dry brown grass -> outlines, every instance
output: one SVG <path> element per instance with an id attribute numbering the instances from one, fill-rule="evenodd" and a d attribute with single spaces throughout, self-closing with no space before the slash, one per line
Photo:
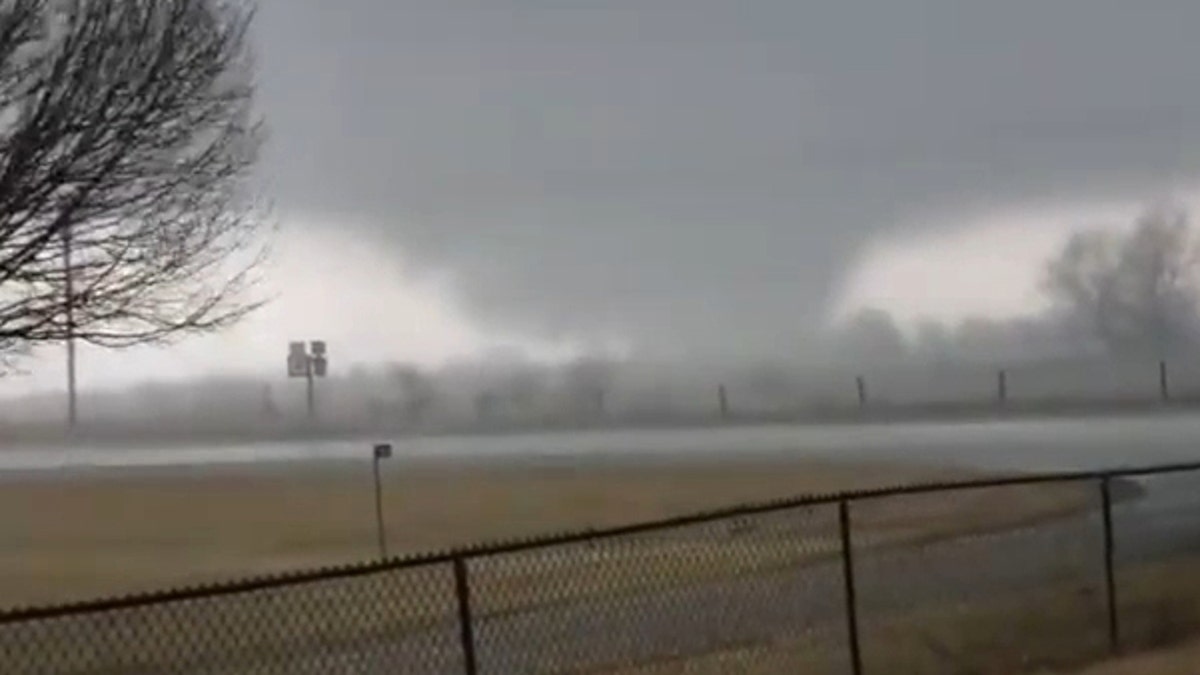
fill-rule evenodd
<path id="1" fill-rule="evenodd" d="M 197 469 L 189 473 L 146 470 L 124 475 L 111 473 L 5 482 L 0 491 L 0 595 L 8 605 L 45 602 L 157 588 L 168 585 L 357 561 L 377 556 L 370 464 L 354 469 L 331 466 L 286 470 Z M 388 471 L 385 488 L 386 520 L 393 555 L 583 527 L 625 524 L 738 503 L 804 493 L 903 482 L 932 475 L 921 469 L 807 462 L 719 464 L 699 462 L 689 464 L 574 468 L 477 468 L 425 466 Z"/>
<path id="2" fill-rule="evenodd" d="M 354 471 L 334 467 L 268 471 L 204 470 L 184 475 L 150 471 L 124 475 L 108 474 L 6 484 L 0 494 L 0 540 L 9 544 L 0 555 L 0 595 L 11 602 L 42 602 L 366 559 L 376 555 L 370 466 Z M 571 528 L 625 524 L 768 498 L 964 475 L 919 468 L 779 461 L 628 466 L 471 468 L 423 466 L 390 473 L 386 479 L 387 515 L 393 552 L 416 551 Z M 262 593 L 178 606 L 66 624 L 33 641 L 18 630 L 2 637 L 11 648 L 38 653 L 84 632 L 94 663 L 112 663 L 135 656 L 149 664 L 204 657 L 227 650 L 232 638 L 211 635 L 180 646 L 155 638 L 131 654 L 127 637 L 173 621 L 185 621 L 194 635 L 221 630 L 249 649 L 280 649 L 312 639 L 330 642 L 363 640 L 445 618 L 454 611 L 447 568 L 327 582 L 284 593 Z M 799 565 L 834 553 L 837 545 L 835 509 L 827 507 L 797 530 L 791 515 L 774 521 L 778 525 L 730 531 L 730 523 L 703 525 L 693 538 L 628 538 L 604 544 L 606 555 L 592 558 L 586 546 L 567 547 L 535 560 L 491 561 L 471 567 L 477 613 L 529 610 L 541 605 L 638 592 L 642 587 L 743 575 L 782 565 Z M 976 491 L 905 498 L 903 508 L 872 501 L 854 509 L 856 531 L 887 545 L 1017 525 L 1082 508 L 1094 496 L 1078 485 Z M 298 625 L 279 621 L 281 617 L 303 617 Z"/>
<path id="3" fill-rule="evenodd" d="M 248 471 L 232 468 L 171 472 L 148 470 L 130 474 L 104 473 L 6 482 L 0 492 L 0 595 L 7 605 L 49 602 L 152 589 L 172 585 L 359 561 L 378 556 L 370 464 L 353 469 L 339 466 Z M 471 468 L 443 464 L 391 469 L 385 476 L 385 510 L 391 553 L 409 553 L 578 528 L 623 525 L 741 503 L 818 492 L 964 476 L 962 472 L 915 467 L 804 461 L 699 462 L 575 467 L 503 467 Z M 1079 508 L 1088 498 L 1074 486 L 1040 487 L 959 495 L 951 500 L 939 494 L 907 499 L 902 510 L 878 501 L 855 510 L 855 524 L 886 537 L 904 539 L 1009 525 Z M 676 544 L 653 550 L 642 544 L 630 553 L 629 564 L 638 566 L 682 552 Z M 812 542 L 801 542 L 805 551 L 812 552 Z"/>
<path id="4" fill-rule="evenodd" d="M 1134 656 L 1108 663 L 1099 664 L 1081 671 L 1080 675 L 1195 675 L 1200 669 L 1200 641 L 1183 646 Z"/>
<path id="5" fill-rule="evenodd" d="M 1132 656 L 1126 660 L 1090 665 L 1108 654 L 1104 599 L 1092 584 L 1055 586 L 996 598 L 991 602 L 954 606 L 922 608 L 877 618 L 861 629 L 866 672 L 912 675 L 941 672 L 1005 675 L 1016 673 L 1081 673 L 1088 675 L 1194 674 L 1200 671 L 1200 644 Z M 1122 641 L 1127 652 L 1137 652 L 1179 642 L 1200 633 L 1200 580 L 1194 573 L 1200 559 L 1182 559 L 1173 562 L 1139 566 L 1121 571 L 1119 577 Z M 708 653 L 597 671 L 613 675 L 716 675 L 720 673 L 846 673 L 849 658 L 844 644 L 832 643 L 824 633 L 771 644 L 747 645 Z"/>

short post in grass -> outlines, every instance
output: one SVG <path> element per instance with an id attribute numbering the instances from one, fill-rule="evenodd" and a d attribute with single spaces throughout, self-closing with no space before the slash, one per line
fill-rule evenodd
<path id="1" fill-rule="evenodd" d="M 386 532 L 384 517 L 382 497 L 382 487 L 380 461 L 391 458 L 393 451 L 391 444 L 381 443 L 373 446 L 373 466 L 375 497 L 375 505 L 378 545 L 381 559 L 386 559 L 388 555 L 387 551 Z"/>
<path id="2" fill-rule="evenodd" d="M 1120 630 L 1116 588 L 1114 572 L 1114 541 L 1112 511 L 1111 478 L 1108 474 L 1100 479 L 1102 518 L 1104 542 L 1104 565 L 1106 585 L 1105 589 L 1108 620 L 1108 632 L 1110 651 L 1115 655 L 1120 653 Z"/>
<path id="3" fill-rule="evenodd" d="M 729 419 L 729 405 L 726 386 L 723 384 L 718 384 L 718 399 L 720 419 L 724 421 Z"/>
<path id="4" fill-rule="evenodd" d="M 1160 397 L 1163 402 L 1169 402 L 1170 395 L 1167 364 L 1165 360 L 1160 360 L 1159 364 L 1159 375 Z"/>

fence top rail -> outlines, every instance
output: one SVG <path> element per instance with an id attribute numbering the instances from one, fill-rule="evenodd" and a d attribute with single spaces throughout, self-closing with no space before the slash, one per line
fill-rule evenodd
<path id="1" fill-rule="evenodd" d="M 0 610 L 0 625 L 130 609 L 144 606 L 206 599 L 305 584 L 379 574 L 413 568 L 479 559 L 595 540 L 613 538 L 799 508 L 910 495 L 1053 483 L 1091 481 L 1200 471 L 1200 461 L 1131 467 L 1035 473 L 1002 473 L 974 479 L 923 482 L 826 493 L 811 493 L 783 499 L 743 504 L 679 516 L 605 528 L 590 528 L 506 541 L 481 543 L 447 550 L 278 574 L 81 601 Z"/>

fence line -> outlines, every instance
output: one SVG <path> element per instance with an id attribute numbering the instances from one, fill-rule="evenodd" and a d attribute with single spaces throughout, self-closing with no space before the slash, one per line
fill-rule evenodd
<path id="1" fill-rule="evenodd" d="M 862 663 L 855 577 L 851 536 L 851 526 L 848 500 L 842 499 L 838 504 L 838 512 L 843 580 L 845 591 L 846 617 L 849 643 L 849 651 L 852 670 L 855 675 L 862 673 Z"/>
<path id="2" fill-rule="evenodd" d="M 544 622 L 514 623 L 508 630 L 522 640 L 554 639 L 536 633 L 563 625 L 552 613 L 572 602 L 578 613 L 567 617 L 588 632 L 589 606 L 612 613 L 634 610 L 611 605 L 613 598 L 642 599 L 677 588 L 680 594 L 711 588 L 714 598 L 757 597 L 762 591 L 744 584 L 776 582 L 778 564 L 800 576 L 784 581 L 808 587 L 808 576 L 824 575 L 821 561 L 832 554 L 840 580 L 848 662 L 855 675 L 864 672 L 864 649 L 871 647 L 861 617 L 863 597 L 857 583 L 856 549 L 875 555 L 891 549 L 853 542 L 857 527 L 868 533 L 872 525 L 853 519 L 850 510 L 886 500 L 1021 487 L 1096 483 L 1099 500 L 1082 513 L 1098 513 L 1108 650 L 1115 653 L 1122 645 L 1112 486 L 1114 480 L 1200 473 L 1200 461 L 1151 466 L 999 476 L 967 480 L 941 481 L 795 497 L 622 526 L 572 532 L 338 567 L 91 601 L 0 611 L 0 631 L 14 631 L 19 638 L 0 632 L 0 672 L 61 672 L 24 661 L 38 654 L 49 662 L 64 658 L 62 672 L 76 670 L 70 652 L 55 656 L 62 646 L 54 635 L 55 622 L 159 611 L 209 602 L 213 608 L 178 620 L 185 624 L 241 612 L 247 622 L 240 638 L 271 616 L 260 599 L 268 597 L 281 604 L 274 617 L 283 623 L 302 610 L 311 616 L 292 632 L 298 640 L 316 639 L 316 645 L 360 644 L 352 653 L 361 673 L 403 664 L 394 661 L 432 644 L 455 643 L 460 653 L 453 671 L 471 674 L 486 670 L 487 659 L 517 658 L 509 651 L 496 656 L 495 617 L 512 616 L 524 607 L 508 596 L 543 588 L 550 589 L 530 603 L 550 613 Z M 95 652 L 89 652 L 87 666 L 137 669 L 139 653 L 158 648 L 126 633 L 87 633 Z M 449 568 L 453 601 L 445 608 L 421 595 L 420 585 L 407 586 L 395 574 Z M 151 659 L 183 658 L 184 650 L 197 659 L 227 658 L 218 644 L 211 650 L 192 636 L 186 646 L 165 647 Z M 363 589 L 373 605 L 348 600 L 352 590 L 323 590 L 323 585 L 344 583 L 383 584 L 396 602 L 377 601 L 372 588 Z M 794 524 L 799 510 L 836 506 L 836 527 L 830 532 L 822 522 Z M 904 553 L 947 542 L 968 541 L 966 531 L 931 542 L 897 540 L 893 549 Z M 758 517 L 748 535 L 718 535 L 714 526 Z M 579 591 L 590 576 L 610 575 L 628 560 L 627 576 L 617 580 L 600 578 L 595 594 Z M 617 549 L 612 563 L 574 549 L 606 543 Z M 518 583 L 508 587 L 509 575 L 477 567 L 484 563 L 499 570 L 517 567 Z M 644 610 L 646 615 L 674 611 L 661 597 Z M 262 647 L 271 658 L 294 658 L 294 649 Z M 453 625 L 452 637 L 432 633 L 445 619 Z M 695 579 L 683 566 L 698 559 L 703 563 Z M 286 625 L 271 640 L 293 640 Z M 652 619 L 642 629 L 670 624 L 670 619 Z M 255 600 L 253 610 L 234 603 L 242 597 Z M 312 612 L 331 614 L 330 624 L 311 617 Z M 527 569 L 512 565 L 514 556 L 524 555 Z M 791 618 L 793 609 L 762 608 Z M 689 601 L 703 608 L 713 604 L 703 598 Z M 401 635 L 425 636 L 408 645 Z M 263 594 L 296 593 L 295 606 L 285 596 Z M 613 642 L 614 647 L 633 649 L 632 642 Z M 659 568 L 662 561 L 676 561 L 680 566 Z M 366 667 L 364 659 L 378 659 L 378 666 Z M 499 590 L 476 597 L 477 589 Z M 584 656 L 601 661 L 604 654 Z"/>
<path id="3" fill-rule="evenodd" d="M 453 560 L 457 605 L 459 620 L 460 637 L 464 662 L 464 669 L 467 675 L 474 675 L 477 671 L 477 660 L 475 650 L 475 641 L 471 605 L 471 597 L 469 579 L 466 560 L 460 556 L 456 556 Z"/>
<path id="4" fill-rule="evenodd" d="M 729 380 L 717 384 L 717 418 L 728 421 L 739 416 L 752 420 L 765 417 L 805 418 L 873 411 L 898 413 L 934 408 L 955 409 L 964 412 L 1014 408 L 1036 412 L 1039 406 L 1092 406 L 1195 402 L 1200 393 L 1200 381 L 1192 371 L 1182 386 L 1176 386 L 1180 368 L 1171 371 L 1167 360 L 1132 363 L 1114 362 L 1121 367 L 1138 366 L 1138 374 L 1146 381 L 1115 391 L 1095 383 L 1078 382 L 1083 388 L 1067 386 L 1057 390 L 1034 386 L 1035 392 L 1013 390 L 1029 384 L 1028 376 L 1038 362 L 990 367 L 979 364 L 957 364 L 944 371 L 928 365 L 886 368 L 855 372 L 847 370 L 835 376 L 823 375 L 824 386 L 813 387 L 804 385 L 810 379 L 798 374 L 790 379 L 790 391 L 769 396 L 752 393 L 742 396 L 732 387 Z M 1069 370 L 1085 368 L 1089 376 L 1107 372 L 1100 366 L 1115 363 L 1106 361 L 1099 364 L 1069 361 L 1052 361 L 1042 366 Z M 936 380 L 952 375 L 955 391 L 938 393 L 936 385 L 923 396 L 914 394 L 914 390 L 927 385 L 929 376 Z M 907 386 L 899 385 L 894 378 L 911 380 Z M 1110 374 L 1123 373 L 1118 366 Z M 903 391 L 898 400 L 896 386 Z M 1032 380 L 1045 379 L 1043 373 Z M 1072 372 L 1062 374 L 1069 378 Z"/>

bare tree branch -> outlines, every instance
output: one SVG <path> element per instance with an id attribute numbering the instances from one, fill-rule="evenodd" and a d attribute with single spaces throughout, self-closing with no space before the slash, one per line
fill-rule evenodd
<path id="1" fill-rule="evenodd" d="M 0 0 L 0 347 L 77 338 L 105 346 L 120 347 L 224 328 L 263 304 L 250 295 L 265 250 L 265 219 L 244 187 L 260 146 L 262 130 L 252 111 L 253 85 L 247 30 L 254 16 L 250 6 L 231 0 Z M 64 265 L 63 249 L 70 242 L 70 267 Z"/>
<path id="2" fill-rule="evenodd" d="M 1139 218 L 1130 232 L 1122 235 L 1099 231 L 1087 231 L 1074 234 L 1058 255 L 1049 262 L 1044 286 L 1051 298 L 1072 319 L 1113 353 L 1144 354 L 1162 357 L 1174 351 L 1193 348 L 1200 343 L 1200 246 L 1191 231 L 1186 211 L 1177 208 L 1159 207 L 1148 211 Z"/>

